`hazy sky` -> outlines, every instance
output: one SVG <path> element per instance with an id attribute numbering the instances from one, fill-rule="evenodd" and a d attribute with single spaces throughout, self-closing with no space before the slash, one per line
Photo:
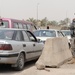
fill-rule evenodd
<path id="1" fill-rule="evenodd" d="M 46 17 L 47 17 L 48 20 L 56 20 L 57 21 L 65 19 L 67 17 L 71 19 L 74 17 L 75 9 L 75 0 L 0 0 L 0 14 L 2 17 L 9 18 L 21 19 L 25 19 L 25 20 L 29 18 L 33 18 L 37 19 L 37 5 L 39 2 L 38 9 L 38 19 L 40 19 L 40 20 Z"/>

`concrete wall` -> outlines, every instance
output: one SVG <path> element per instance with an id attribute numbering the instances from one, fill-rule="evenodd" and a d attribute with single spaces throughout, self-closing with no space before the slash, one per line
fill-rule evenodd
<path id="1" fill-rule="evenodd" d="M 36 67 L 41 66 L 41 65 L 44 66 L 53 66 L 51 67 L 56 66 L 57 66 L 57 67 L 61 65 L 63 63 L 70 58 L 72 58 L 72 55 L 70 49 L 69 51 L 68 41 L 66 37 L 60 37 L 58 38 L 51 38 L 46 40 L 44 48 L 42 53 L 40 57 L 36 63 Z"/>

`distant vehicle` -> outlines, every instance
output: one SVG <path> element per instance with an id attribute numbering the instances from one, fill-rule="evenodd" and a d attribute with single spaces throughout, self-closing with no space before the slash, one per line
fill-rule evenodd
<path id="1" fill-rule="evenodd" d="M 65 36 L 61 31 L 54 29 L 39 29 L 41 30 L 37 30 L 33 32 L 34 35 L 43 42 L 45 42 L 47 38 L 60 37 L 64 37 Z"/>
<path id="2" fill-rule="evenodd" d="M 12 19 L 6 18 L 0 18 L 0 28 L 14 28 L 23 29 L 27 29 L 31 31 L 36 30 L 37 29 L 35 25 L 31 22 L 29 22 L 21 20 Z"/>
<path id="3" fill-rule="evenodd" d="M 69 30 L 61 30 L 65 35 L 68 39 L 69 43 L 69 46 L 71 46 L 71 31 Z"/>
<path id="4" fill-rule="evenodd" d="M 9 29 L 5 28 L 1 28 L 0 31 L 0 64 L 10 64 L 17 70 L 22 70 L 24 66 L 24 63 L 31 60 L 36 59 L 40 56 L 44 45 L 42 44 L 44 43 L 42 43 L 38 40 L 36 38 L 30 31 L 23 29 L 11 29 L 7 28 Z"/>
<path id="5" fill-rule="evenodd" d="M 71 31 L 69 30 L 60 30 L 67 36 L 71 36 Z"/>

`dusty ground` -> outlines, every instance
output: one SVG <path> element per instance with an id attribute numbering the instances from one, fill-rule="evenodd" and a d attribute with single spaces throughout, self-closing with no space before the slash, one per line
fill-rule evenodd
<path id="1" fill-rule="evenodd" d="M 0 75 L 75 75 L 75 64 L 68 64 L 66 63 L 61 66 L 59 67 L 61 68 L 45 68 L 51 71 L 50 72 L 43 70 L 37 70 L 35 66 L 35 62 L 31 62 L 27 63 L 23 71 L 13 71 L 12 68 L 8 67 L 9 66 L 4 66 L 2 71 L 1 66 L 0 67 Z"/>
<path id="2" fill-rule="evenodd" d="M 43 70 L 37 70 L 35 66 L 33 66 L 25 70 L 20 73 L 13 74 L 16 75 L 75 75 L 75 64 L 65 64 L 63 65 L 59 68 L 46 68 L 51 71 L 50 72 Z"/>

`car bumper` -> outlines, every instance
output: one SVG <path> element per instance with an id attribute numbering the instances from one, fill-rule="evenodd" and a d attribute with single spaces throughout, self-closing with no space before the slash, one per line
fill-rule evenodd
<path id="1" fill-rule="evenodd" d="M 20 54 L 17 53 L 15 54 L 0 54 L 0 64 L 15 64 L 17 62 L 18 56 Z"/>

